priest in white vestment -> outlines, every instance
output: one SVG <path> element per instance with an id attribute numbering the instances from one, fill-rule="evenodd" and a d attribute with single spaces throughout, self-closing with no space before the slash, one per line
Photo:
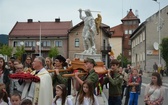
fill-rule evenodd
<path id="1" fill-rule="evenodd" d="M 40 82 L 33 82 L 29 80 L 30 81 L 25 81 L 27 82 L 23 90 L 22 95 L 22 99 L 28 99 L 32 100 L 33 104 L 34 105 L 51 105 L 52 103 L 53 96 L 52 85 L 52 81 L 51 76 L 50 76 L 48 71 L 44 68 L 45 64 L 45 59 L 42 57 L 36 57 L 33 62 L 32 65 L 33 63 L 33 68 L 36 70 L 31 73 L 32 74 L 39 77 L 40 78 Z"/>

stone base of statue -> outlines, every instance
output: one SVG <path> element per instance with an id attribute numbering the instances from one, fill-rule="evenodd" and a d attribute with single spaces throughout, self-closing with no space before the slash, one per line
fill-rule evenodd
<path id="1" fill-rule="evenodd" d="M 87 54 L 79 53 L 75 53 L 74 56 L 74 58 L 77 58 L 83 61 L 83 60 L 87 58 L 91 58 L 95 60 L 95 62 L 101 62 L 102 60 L 101 61 L 102 57 L 101 59 L 101 54 Z"/>

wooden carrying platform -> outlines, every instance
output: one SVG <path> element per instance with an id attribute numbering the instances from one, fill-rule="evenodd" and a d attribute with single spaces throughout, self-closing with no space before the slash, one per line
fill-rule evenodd
<path id="1" fill-rule="evenodd" d="M 85 67 L 84 65 L 84 61 L 80 61 L 80 59 L 74 59 L 71 63 L 73 71 L 74 70 L 79 70 L 77 69 L 84 70 L 86 72 L 88 72 Z M 102 62 L 96 62 L 96 66 L 94 68 L 96 73 L 101 74 L 106 74 L 107 72 L 106 68 L 104 67 L 104 63 Z"/>

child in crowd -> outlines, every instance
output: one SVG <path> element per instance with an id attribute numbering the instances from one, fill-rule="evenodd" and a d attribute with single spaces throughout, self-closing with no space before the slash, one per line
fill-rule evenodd
<path id="1" fill-rule="evenodd" d="M 20 105 L 21 103 L 21 95 L 18 93 L 16 92 L 12 94 L 10 98 L 11 105 Z"/>
<path id="2" fill-rule="evenodd" d="M 1 105 L 5 105 L 5 104 L 1 104 L 3 103 L 5 102 L 6 103 L 10 105 L 10 101 L 8 100 L 10 100 L 8 96 L 8 93 L 6 91 L 6 85 L 4 83 L 0 83 L 0 92 L 1 90 L 0 94 L 0 98 L 1 102 L 3 102 L 1 103 L 0 104 Z M 3 98 L 1 98 L 1 97 L 2 97 Z"/>
<path id="3" fill-rule="evenodd" d="M 21 104 L 22 105 L 32 105 L 32 101 L 29 99 L 24 99 Z"/>
<path id="4" fill-rule="evenodd" d="M 84 81 L 84 82 L 81 89 L 78 94 L 76 100 L 75 105 L 99 105 L 97 97 L 95 96 L 93 90 L 94 90 L 93 87 L 93 83 L 89 81 Z"/>
<path id="5" fill-rule="evenodd" d="M 4 95 L 7 93 L 3 90 L 5 89 L 0 89 L 0 105 L 9 105 L 4 101 L 3 97 L 4 99 Z"/>
<path id="6" fill-rule="evenodd" d="M 24 86 L 23 80 L 19 79 L 13 79 L 12 78 L 11 83 L 10 90 L 11 88 L 10 93 L 13 94 L 15 92 L 19 92 L 21 94 L 23 90 Z M 17 64 L 19 65 L 15 65 L 16 72 L 15 70 L 16 73 L 21 73 L 25 70 L 24 69 L 22 64 Z"/>
<path id="7" fill-rule="evenodd" d="M 162 80 L 160 74 L 158 72 L 154 72 L 152 75 L 151 83 L 146 86 L 144 100 L 146 104 L 147 105 L 161 105 L 163 104 L 163 100 L 165 92 L 165 89 L 162 85 Z"/>
<path id="8" fill-rule="evenodd" d="M 58 84 L 60 85 L 56 85 L 56 95 L 54 99 L 53 100 L 52 105 L 73 105 L 72 98 L 71 97 L 67 97 L 67 93 L 66 86 L 63 84 Z"/>
<path id="9" fill-rule="evenodd" d="M 129 101 L 129 105 L 138 105 L 138 97 L 140 89 L 139 85 L 140 83 L 140 78 L 138 74 L 138 70 L 137 69 L 133 69 L 132 74 L 129 79 L 129 83 L 128 84 L 130 87 L 130 94 Z"/>

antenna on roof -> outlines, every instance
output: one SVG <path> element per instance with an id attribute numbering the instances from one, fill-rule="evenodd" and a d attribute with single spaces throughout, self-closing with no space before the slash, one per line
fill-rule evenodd
<path id="1" fill-rule="evenodd" d="M 135 10 L 135 16 L 138 18 L 139 17 L 138 12 L 138 10 Z"/>
<path id="2" fill-rule="evenodd" d="M 122 19 L 123 17 L 123 0 L 122 1 Z"/>

